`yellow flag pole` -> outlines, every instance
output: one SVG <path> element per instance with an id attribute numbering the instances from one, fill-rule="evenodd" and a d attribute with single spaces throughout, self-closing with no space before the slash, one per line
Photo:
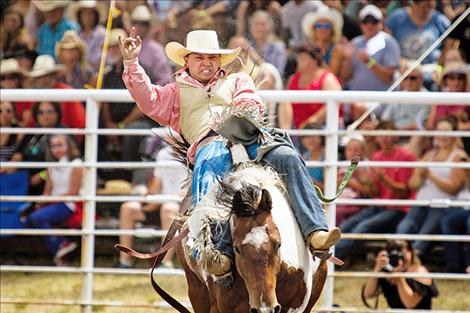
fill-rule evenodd
<path id="1" fill-rule="evenodd" d="M 110 32 L 112 28 L 112 24 L 113 16 L 118 16 L 121 12 L 116 8 L 115 7 L 115 0 L 111 0 L 109 9 L 108 14 L 106 29 L 105 37 L 104 40 L 103 47 L 98 74 L 97 82 L 96 85 L 96 89 L 101 89 L 103 81 L 103 78 L 108 48 Z"/>

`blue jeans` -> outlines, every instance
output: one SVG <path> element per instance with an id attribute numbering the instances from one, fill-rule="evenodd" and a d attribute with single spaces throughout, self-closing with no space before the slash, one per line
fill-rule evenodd
<path id="1" fill-rule="evenodd" d="M 289 195 L 290 204 L 305 239 L 311 232 L 321 230 L 328 230 L 328 226 L 319 200 L 316 194 L 306 166 L 298 153 L 291 146 L 283 145 L 275 148 L 270 151 L 264 156 L 263 161 L 274 169 L 283 179 Z M 193 205 L 197 205 L 207 193 L 217 180 L 217 177 L 221 177 L 230 171 L 232 163 L 230 152 L 225 146 L 225 143 L 216 141 L 200 148 L 196 156 L 192 181 L 192 201 Z M 212 231 L 214 240 L 214 244 L 221 252 L 232 257 L 233 251 L 230 231 L 228 223 L 217 232 L 214 228 Z M 248 154 L 251 159 L 255 159 L 257 144 L 246 147 Z"/>
<path id="2" fill-rule="evenodd" d="M 403 211 L 396 209 L 388 208 L 370 207 L 362 210 L 348 219 L 340 225 L 340 228 L 343 233 L 394 233 L 396 226 L 405 215 Z M 346 259 L 351 251 L 361 245 L 365 241 L 361 240 L 351 240 L 341 239 L 335 247 L 335 255 L 339 258 Z"/>
<path id="3" fill-rule="evenodd" d="M 451 273 L 464 273 L 467 266 L 470 266 L 470 242 L 463 243 L 461 242 L 444 242 L 445 251 L 445 255 L 447 271 Z M 442 233 L 448 235 L 470 235 L 470 210 L 466 210 L 458 208 L 454 208 L 446 214 L 442 220 Z"/>
<path id="4" fill-rule="evenodd" d="M 59 223 L 67 221 L 68 219 L 73 213 L 70 208 L 63 203 L 52 203 L 54 204 L 47 205 L 35 211 L 27 217 L 25 223 L 25 227 L 31 226 L 32 227 L 42 229 L 52 229 L 54 223 Z M 66 239 L 61 236 L 42 236 L 47 248 L 53 257 L 55 255 L 61 243 Z"/>
<path id="5" fill-rule="evenodd" d="M 400 223 L 397 228 L 397 233 L 402 234 L 439 234 L 441 229 L 440 225 L 442 218 L 445 214 L 446 210 L 442 208 L 420 207 L 413 207 L 406 216 Z M 432 244 L 428 241 L 415 241 L 413 244 L 413 248 L 418 251 L 420 255 L 424 255 Z"/>

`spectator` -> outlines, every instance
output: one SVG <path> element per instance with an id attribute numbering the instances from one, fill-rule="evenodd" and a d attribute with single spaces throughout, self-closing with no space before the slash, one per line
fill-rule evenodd
<path id="1" fill-rule="evenodd" d="M 101 2 L 94 0 L 82 0 L 72 3 L 69 7 L 69 13 L 68 15 L 80 25 L 79 37 L 82 39 L 85 44 L 87 53 L 86 58 L 89 65 L 96 71 L 99 69 L 106 29 L 101 23 L 106 19 L 106 9 Z"/>
<path id="2" fill-rule="evenodd" d="M 443 13 L 444 13 L 446 17 L 450 20 L 452 20 L 456 17 L 464 12 L 469 6 L 469 4 L 467 0 L 442 0 L 437 4 L 439 5 L 438 10 Z"/>
<path id="3" fill-rule="evenodd" d="M 67 30 L 78 30 L 79 26 L 75 23 L 68 20 L 64 15 L 64 10 L 70 2 L 66 0 L 42 0 L 33 2 L 39 10 L 44 14 L 44 22 L 38 29 L 36 35 L 37 41 L 38 39 L 37 49 L 38 55 L 47 54 L 55 57 L 55 47 Z"/>
<path id="4" fill-rule="evenodd" d="M 155 203 L 142 203 L 134 201 L 135 202 L 126 202 L 122 204 L 120 211 L 120 229 L 134 229 L 136 222 L 149 222 L 153 224 L 159 219 L 162 230 L 168 230 L 175 217 L 179 210 L 179 203 L 170 201 L 159 204 Z M 171 145 L 167 145 L 158 152 L 156 160 L 158 162 L 172 163 L 167 167 L 158 166 L 154 171 L 153 176 L 148 185 L 148 194 L 159 194 L 166 195 L 181 196 L 183 192 L 183 185 L 187 175 L 187 170 L 183 165 L 174 159 Z M 128 254 L 121 252 L 119 262 L 115 267 L 124 268 L 131 268 L 131 258 Z M 174 268 L 173 263 L 174 249 L 170 249 L 163 260 L 162 265 L 168 268 Z M 133 236 L 127 235 L 120 235 L 120 244 L 131 248 L 133 244 Z M 165 138 L 171 142 L 171 138 Z"/>
<path id="5" fill-rule="evenodd" d="M 70 30 L 65 32 L 63 38 L 56 44 L 56 55 L 58 61 L 64 64 L 64 73 L 65 83 L 76 89 L 83 89 L 87 85 L 92 86 L 96 86 L 96 76 L 93 75 L 93 69 L 86 62 L 86 47 L 75 31 Z"/>
<path id="6" fill-rule="evenodd" d="M 470 80 L 469 70 L 465 64 L 457 62 L 458 63 L 450 63 L 444 68 L 439 81 L 439 85 L 444 92 L 467 92 Z M 431 108 L 426 126 L 427 129 L 434 129 L 438 120 L 442 117 L 448 115 L 453 115 L 460 121 L 463 119 L 468 119 L 469 112 L 467 107 L 460 105 L 450 105 L 440 104 L 438 105 L 433 105 Z"/>
<path id="7" fill-rule="evenodd" d="M 63 126 L 60 124 L 61 116 L 60 104 L 55 102 L 39 102 L 34 105 L 32 109 L 34 119 L 36 123 L 36 127 L 43 128 L 59 128 Z M 22 153 L 24 161 L 44 162 L 47 149 L 47 141 L 49 136 L 44 134 L 30 134 L 25 136 L 18 150 Z M 40 168 L 31 168 L 29 171 L 30 183 L 28 195 L 37 195 L 42 193 L 44 186 L 44 181 L 46 177 L 46 172 Z"/>
<path id="8" fill-rule="evenodd" d="M 52 167 L 47 169 L 47 178 L 44 190 L 43 195 L 48 196 L 75 196 L 79 194 L 81 186 L 83 170 L 81 167 Z M 40 206 L 33 212 L 24 218 L 24 226 L 45 229 L 55 228 L 54 224 L 67 222 L 77 208 L 77 203 L 69 202 L 56 202 L 56 203 Z M 71 164 L 81 164 L 80 153 L 72 138 L 64 135 L 51 135 L 48 140 L 46 161 L 52 161 L 63 162 Z M 65 265 L 65 257 L 70 253 L 77 248 L 77 244 L 67 240 L 61 236 L 49 236 L 43 236 L 43 239 L 49 251 L 53 257 L 54 265 L 61 266 Z"/>
<path id="9" fill-rule="evenodd" d="M 391 206 L 375 207 L 365 208 L 345 221 L 340 226 L 341 231 L 345 233 L 394 233 L 396 226 L 405 215 L 409 208 L 405 206 Z M 367 184 L 372 199 L 413 199 L 413 194 L 408 185 L 410 179 L 413 173 L 413 169 L 396 167 L 392 168 L 379 168 L 371 169 L 369 174 L 370 178 Z M 397 140 L 396 136 L 378 136 L 376 139 L 379 144 L 380 149 L 372 155 L 371 161 L 384 161 L 411 162 L 416 160 L 413 154 L 406 149 L 396 144 Z M 342 239 L 336 246 L 335 255 L 342 259 L 346 259 L 350 252 L 363 243 L 363 241 L 357 240 L 348 240 Z M 383 121 L 378 124 L 376 129 L 383 130 L 396 130 L 395 124 L 389 121 Z"/>
<path id="10" fill-rule="evenodd" d="M 330 8 L 336 9 L 338 11 L 342 14 L 343 21 L 344 21 L 341 32 L 344 37 L 349 41 L 356 37 L 361 35 L 362 33 L 360 26 L 356 18 L 353 18 L 347 15 L 345 12 L 344 6 L 341 0 L 324 0 L 324 4 Z"/>
<path id="11" fill-rule="evenodd" d="M 324 137 L 321 135 L 311 135 L 309 136 L 303 136 L 300 138 L 303 148 L 302 158 L 306 161 L 324 161 L 325 156 L 324 147 Z M 308 172 L 314 184 L 323 189 L 324 177 L 324 170 L 322 166 L 317 166 L 313 167 L 308 167 Z M 322 128 L 320 124 L 315 124 L 307 124 L 303 129 L 320 129 Z"/>
<path id="12" fill-rule="evenodd" d="M 411 190 L 417 191 L 416 200 L 437 200 L 454 199 L 465 183 L 465 170 L 460 168 L 438 167 L 426 167 L 416 169 L 411 178 L 408 185 Z M 440 232 L 440 223 L 446 212 L 445 208 L 435 206 L 429 207 L 415 206 L 409 211 L 407 215 L 400 223 L 397 228 L 397 233 L 404 234 L 435 234 Z M 421 160 L 424 162 L 458 162 L 465 157 L 465 152 L 458 147 L 458 137 L 452 137 L 434 136 L 434 148 L 426 153 Z M 457 131 L 457 123 L 456 118 L 442 118 L 438 123 L 436 131 Z M 431 242 L 419 240 L 413 243 L 413 248 L 420 257 L 424 256 L 428 252 Z"/>
<path id="13" fill-rule="evenodd" d="M 273 33 L 277 36 L 279 36 L 281 32 L 281 6 L 278 1 L 272 0 L 264 0 L 260 1 L 256 0 L 249 0 L 247 1 L 242 1 L 238 7 L 237 13 L 236 30 L 236 36 L 248 37 L 249 21 L 252 17 L 255 12 L 260 10 L 268 12 L 272 19 L 273 23 L 272 27 Z"/>
<path id="14" fill-rule="evenodd" d="M 0 85 L 2 89 L 23 89 L 23 82 L 25 78 L 23 70 L 21 69 L 17 60 L 13 58 L 1 60 L 0 67 Z M 32 102 L 20 101 L 12 103 L 15 105 L 16 118 L 18 122 L 21 126 L 34 126 L 34 120 L 32 114 L 31 109 L 34 103 Z"/>
<path id="15" fill-rule="evenodd" d="M 6 59 L 9 58 L 14 58 L 18 60 L 19 66 L 23 71 L 28 72 L 32 69 L 35 60 L 37 56 L 37 53 L 33 50 L 29 50 L 26 46 L 18 45 L 18 48 L 10 53 L 7 53 L 4 58 Z"/>
<path id="16" fill-rule="evenodd" d="M 367 5 L 360 11 L 359 16 L 363 33 L 362 35 L 353 39 L 352 43 L 345 44 L 344 55 L 345 59 L 342 69 L 343 79 L 351 90 L 366 90 L 385 91 L 392 83 L 395 70 L 399 67 L 400 61 L 400 53 L 399 46 L 395 39 L 382 31 L 383 27 L 383 17 L 381 12 L 375 5 Z"/>
<path id="17" fill-rule="evenodd" d="M 442 52 L 441 57 L 442 55 L 442 66 L 446 67 L 445 66 L 450 63 L 454 63 L 458 62 L 463 63 L 467 63 L 466 57 L 464 53 L 461 49 L 455 48 L 450 48 Z"/>
<path id="18" fill-rule="evenodd" d="M 23 134 L 11 134 L 2 132 L 0 135 L 0 162 L 17 161 L 22 161 L 22 155 L 18 152 L 18 148 L 23 138 Z M 18 124 L 16 123 L 15 110 L 14 106 L 11 102 L 1 101 L 0 104 L 0 128 L 7 128 L 18 127 Z M 0 167 L 0 174 L 7 173 L 11 173 L 17 170 L 16 169 L 7 167 Z"/>
<path id="19" fill-rule="evenodd" d="M 134 103 L 127 102 L 110 104 L 106 102 L 102 104 L 102 119 L 103 123 L 106 128 L 122 128 L 133 129 L 150 128 L 156 125 L 156 123 L 145 117 Z M 107 135 L 105 143 L 100 144 L 100 159 L 122 161 L 142 161 L 142 156 L 139 148 L 144 137 L 138 136 L 131 136 L 119 137 L 115 135 Z M 121 89 L 125 88 L 122 76 L 124 68 L 122 56 L 118 47 L 119 37 L 124 38 L 128 36 L 123 29 L 114 29 L 110 31 L 108 51 L 108 58 L 107 63 L 112 64 L 112 68 L 104 75 L 103 82 L 103 89 Z M 130 180 L 135 184 L 146 184 L 148 175 L 150 174 L 149 169 L 135 169 L 131 174 Z M 105 175 L 110 174 L 105 169 L 100 172 Z"/>
<path id="20" fill-rule="evenodd" d="M 409 59 L 419 59 L 422 55 L 446 30 L 450 25 L 449 20 L 442 14 L 435 10 L 435 0 L 414 0 L 409 7 L 401 8 L 394 11 L 385 22 L 387 31 L 399 42 L 401 50 L 402 57 Z M 439 57 L 440 52 L 437 47 L 423 60 L 423 64 L 436 63 Z"/>
<path id="21" fill-rule="evenodd" d="M 291 0 L 284 4 L 281 9 L 282 25 L 284 30 L 286 42 L 287 42 L 289 47 L 294 47 L 303 44 L 307 39 L 302 29 L 302 21 L 305 15 L 310 12 L 315 12 L 325 5 L 319 1 Z"/>
<path id="22" fill-rule="evenodd" d="M 253 50 L 250 49 L 253 61 L 258 65 L 264 62 L 272 64 L 282 73 L 286 63 L 286 50 L 283 42 L 278 39 L 273 31 L 274 25 L 273 19 L 268 12 L 259 10 L 259 11 L 254 12 L 249 21 L 249 29 L 252 40 L 251 45 Z"/>
<path id="23" fill-rule="evenodd" d="M 302 20 L 303 30 L 309 40 L 319 47 L 322 53 L 324 63 L 329 67 L 332 73 L 338 76 L 340 73 L 341 66 L 343 61 L 342 45 L 340 42 L 342 35 L 341 31 L 343 24 L 343 20 L 341 15 L 337 10 L 326 7 L 323 7 L 315 12 L 308 13 Z"/>
<path id="24" fill-rule="evenodd" d="M 4 13 L 0 33 L 0 37 L 3 39 L 0 41 L 1 47 L 1 54 L 2 58 L 6 55 L 15 51 L 19 49 L 24 46 L 31 50 L 34 49 L 34 43 L 24 26 L 24 20 L 22 14 L 12 8 L 8 8 Z"/>
<path id="25" fill-rule="evenodd" d="M 319 48 L 312 43 L 308 43 L 296 48 L 298 68 L 296 73 L 292 76 L 288 85 L 288 90 L 341 90 L 341 86 L 336 76 L 324 67 L 323 59 Z M 315 123 L 324 124 L 326 116 L 326 107 L 324 103 L 312 103 L 308 104 L 302 103 L 287 103 L 282 105 L 280 115 L 280 124 L 281 128 L 291 128 L 293 122 L 295 128 L 304 128 L 306 125 Z"/>
<path id="26" fill-rule="evenodd" d="M 470 63 L 470 39 L 468 35 L 470 31 L 470 17 L 468 16 L 451 31 L 447 39 L 446 39 L 444 47 L 451 47 L 458 48 L 465 53 L 465 59 Z M 461 16 L 459 15 L 452 20 L 452 24 Z"/>
<path id="27" fill-rule="evenodd" d="M 382 120 L 389 120 L 395 123 L 395 124 L 399 130 L 418 130 L 424 128 L 425 121 L 429 114 L 429 106 L 425 105 L 414 105 L 392 104 L 387 104 L 382 112 L 381 117 Z M 427 89 L 423 85 L 423 74 L 421 66 L 418 65 L 400 84 L 400 91 L 415 92 L 427 92 Z M 403 144 L 411 150 L 418 158 L 422 153 L 429 146 L 429 142 L 428 138 L 420 136 L 414 136 L 409 139 L 404 138 L 401 142 Z M 400 67 L 400 75 L 402 75 L 416 62 L 413 60 L 404 60 Z"/>
<path id="28" fill-rule="evenodd" d="M 41 55 L 37 57 L 32 70 L 29 75 L 32 80 L 33 87 L 39 89 L 72 89 L 72 87 L 66 84 L 59 82 L 59 74 L 63 73 L 64 66 L 56 64 L 53 58 L 49 55 Z M 60 102 L 60 109 L 62 114 L 61 123 L 64 127 L 77 128 L 85 128 L 85 109 L 81 102 L 71 101 L 69 102 Z M 81 136 L 76 136 L 77 139 L 84 138 Z"/>
<path id="29" fill-rule="evenodd" d="M 165 56 L 163 48 L 161 44 L 152 39 L 149 33 L 151 30 L 151 22 L 153 17 L 148 7 L 139 4 L 134 10 L 131 15 L 131 19 L 132 25 L 135 25 L 136 33 L 142 40 L 142 47 L 140 55 L 140 59 L 142 60 L 142 64 L 149 69 L 155 79 L 153 83 L 160 85 L 165 85 L 171 81 L 172 70 Z"/>
<path id="30" fill-rule="evenodd" d="M 343 199 L 370 198 L 370 190 L 367 184 L 370 180 L 368 168 L 358 167 L 349 181 L 340 198 Z M 354 137 L 347 137 L 345 145 L 345 160 L 350 161 L 355 157 L 359 157 L 361 161 L 368 160 L 365 155 L 365 148 L 363 136 L 359 135 Z M 356 205 L 336 205 L 336 225 L 340 225 L 347 219 L 361 210 L 361 207 Z M 338 169 L 338 184 L 341 183 L 346 173 L 346 168 L 342 167 Z"/>
<path id="31" fill-rule="evenodd" d="M 439 293 L 436 286 L 431 278 L 424 277 L 412 278 L 399 277 L 387 278 L 382 278 L 370 277 L 367 281 L 362 291 L 363 298 L 369 298 L 378 297 L 381 290 L 386 299 L 388 306 L 395 309 L 413 309 L 430 310 L 432 307 L 432 298 L 437 297 Z M 380 251 L 375 260 L 374 272 L 384 272 L 401 273 L 399 272 L 425 274 L 429 272 L 421 263 L 416 253 L 412 247 L 409 241 L 388 241 L 384 250 Z"/>
<path id="32" fill-rule="evenodd" d="M 470 274 L 470 243 L 466 242 L 467 243 L 444 241 L 446 266 L 448 273 L 465 273 Z M 446 235 L 470 235 L 470 206 L 460 208 L 452 208 L 441 221 L 442 233 Z M 466 169 L 466 186 L 462 189 L 457 197 L 457 200 L 464 201 L 470 201 L 470 170 Z M 467 155 L 467 158 L 460 160 L 464 162 L 469 162 L 470 160 Z"/>

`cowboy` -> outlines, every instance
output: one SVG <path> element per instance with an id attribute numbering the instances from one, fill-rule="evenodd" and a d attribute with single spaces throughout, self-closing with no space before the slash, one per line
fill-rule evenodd
<path id="1" fill-rule="evenodd" d="M 129 37 L 120 39 L 120 47 L 125 68 L 123 78 L 127 88 L 142 112 L 163 125 L 168 125 L 187 140 L 191 145 L 188 152 L 188 159 L 194 166 L 192 181 L 192 204 L 196 207 L 221 175 L 222 176 L 231 169 L 232 158 L 227 146 L 227 140 L 220 133 L 234 143 L 243 143 L 251 159 L 273 167 L 283 177 L 289 195 L 292 208 L 304 237 L 312 250 L 327 250 L 339 240 L 341 235 L 338 227 L 329 230 L 319 201 L 315 193 L 305 165 L 290 143 L 288 138 L 284 139 L 273 129 L 266 131 L 261 122 L 266 107 L 256 92 L 252 79 L 245 73 L 227 73 L 221 68 L 237 58 L 240 49 L 220 49 L 216 31 L 204 30 L 191 31 L 187 34 L 186 47 L 176 42 L 169 42 L 164 49 L 169 59 L 183 68 L 175 73 L 175 82 L 162 86 L 152 85 L 139 63 L 138 57 L 141 47 L 142 41 L 133 28 Z M 222 261 L 216 266 L 207 265 L 205 270 L 209 273 L 220 277 L 230 272 L 233 253 L 231 244 L 230 231 L 228 226 L 223 229 L 222 235 L 212 239 L 215 245 L 223 254 Z M 223 119 L 227 111 L 231 112 L 230 117 Z M 260 138 L 270 138 L 264 142 Z"/>

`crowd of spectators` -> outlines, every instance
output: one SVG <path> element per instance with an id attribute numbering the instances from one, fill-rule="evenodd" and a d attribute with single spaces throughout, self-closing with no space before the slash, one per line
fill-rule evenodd
<path id="1" fill-rule="evenodd" d="M 143 41 L 139 59 L 153 83 L 162 85 L 172 81 L 172 75 L 178 68 L 166 58 L 163 46 L 172 39 L 183 43 L 188 30 L 213 29 L 217 31 L 222 44 L 229 48 L 242 47 L 240 57 L 227 67 L 226 71 L 245 71 L 251 75 L 259 89 L 385 91 L 431 46 L 470 5 L 468 0 L 443 1 L 423 0 L 404 1 L 344 0 L 309 1 L 305 0 L 277 0 L 220 1 L 214 0 L 160 1 L 147 0 L 115 1 L 120 13 L 113 15 L 113 27 L 108 38 L 108 49 L 103 72 L 100 66 L 109 1 L 82 0 L 2 1 L 1 40 L 1 89 L 72 89 L 94 88 L 101 74 L 104 89 L 125 89 L 122 79 L 123 66 L 118 44 L 119 37 L 125 37 L 133 26 Z M 446 167 L 413 169 L 397 168 L 360 168 L 348 184 L 343 198 L 398 199 L 469 199 L 469 170 Z M 470 233 L 469 209 L 392 206 L 338 206 L 337 223 L 345 233 L 389 232 L 431 234 L 443 232 L 449 234 Z M 469 138 L 373 136 L 345 137 L 339 150 L 347 161 L 357 154 L 364 160 L 393 161 L 469 162 Z M 468 92 L 470 84 L 469 59 L 469 17 L 467 17 L 402 81 L 397 90 L 415 92 Z M 359 127 L 365 130 L 470 130 L 470 106 L 440 104 L 431 106 L 382 103 Z M 1 127 L 85 128 L 85 104 L 78 102 L 11 102 L 1 101 Z M 53 136 L 42 134 L 15 135 L 1 133 L 0 161 L 43 161 L 52 159 L 62 162 L 64 157 L 54 156 L 60 141 L 70 149 L 73 141 L 83 154 L 83 136 Z M 146 137 L 106 135 L 99 138 L 98 157 L 100 161 L 137 161 L 154 159 L 162 144 Z M 320 129 L 325 126 L 326 103 L 304 103 L 268 103 L 269 121 L 280 128 Z M 100 128 L 147 129 L 159 125 L 143 115 L 133 103 L 101 103 L 99 124 Z M 149 170 L 99 169 L 100 187 L 112 186 L 109 181 L 118 180 L 122 182 L 114 193 L 128 194 L 161 192 L 159 188 L 147 188 L 160 173 Z M 470 272 L 469 247 L 453 242 L 445 244 L 448 270 L 452 272 Z M 34 168 L 28 171 L 29 195 L 51 194 L 52 177 L 58 177 L 49 169 Z M 306 160 L 324 161 L 323 139 L 317 136 L 293 139 Z M 367 110 L 369 103 L 349 102 L 340 105 L 340 127 L 345 128 Z M 124 215 L 135 217 L 125 227 L 134 227 L 134 223 L 143 219 L 149 205 L 128 203 L 121 208 Z M 352 249 L 365 241 L 341 240 L 336 250 L 338 256 L 347 259 Z M 60 238 L 47 237 L 50 252 L 61 265 L 63 251 L 58 253 Z M 76 208 L 66 203 L 54 208 L 63 219 L 72 214 Z M 323 182 L 323 169 L 311 168 L 312 181 L 321 186 Z M 56 188 L 52 185 L 53 195 L 76 194 L 80 188 Z M 422 256 L 429 248 L 430 242 L 413 242 L 416 254 Z M 29 225 L 43 228 L 55 221 L 38 222 L 30 215 Z M 11 175 L 20 169 L 4 168 L 0 175 Z M 64 177 L 58 183 L 68 183 L 73 179 Z M 161 216 L 169 208 L 160 206 Z M 121 264 L 129 265 L 128 260 L 121 257 Z M 339 169 L 339 177 L 345 174 Z"/>

